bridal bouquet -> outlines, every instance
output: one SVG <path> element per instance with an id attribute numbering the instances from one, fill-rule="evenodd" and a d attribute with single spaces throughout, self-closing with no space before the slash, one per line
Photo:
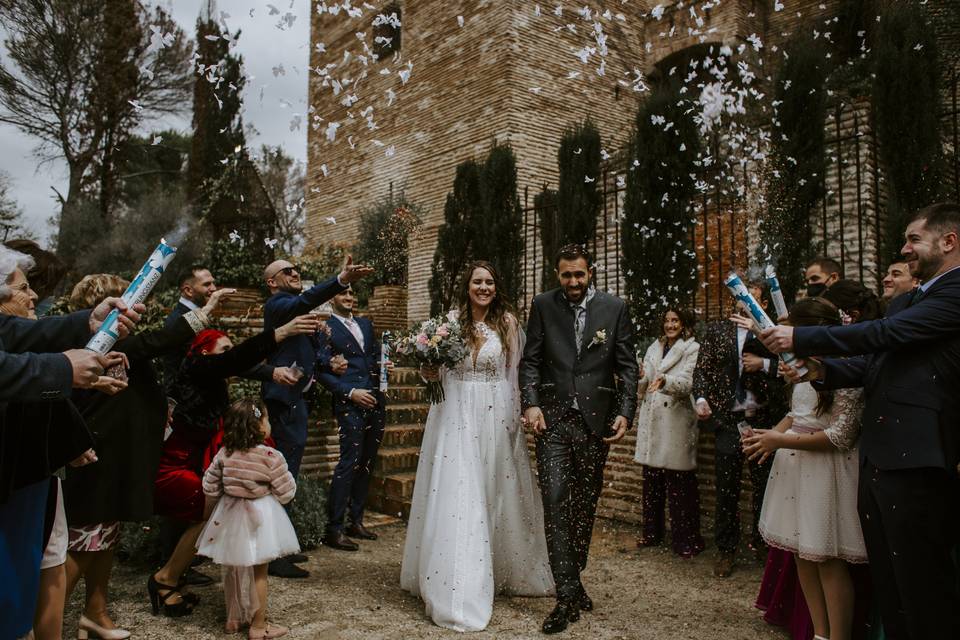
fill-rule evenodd
<path id="1" fill-rule="evenodd" d="M 391 348 L 397 355 L 418 365 L 444 366 L 451 368 L 457 365 L 467 354 L 467 348 L 462 333 L 461 325 L 452 313 L 444 316 L 428 319 L 395 340 Z M 441 402 L 445 399 L 442 384 L 438 381 L 428 381 L 426 389 L 427 399 L 433 404 Z"/>

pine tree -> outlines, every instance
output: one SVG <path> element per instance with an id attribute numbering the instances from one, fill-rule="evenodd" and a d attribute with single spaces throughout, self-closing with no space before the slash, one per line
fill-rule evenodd
<path id="1" fill-rule="evenodd" d="M 483 199 L 483 209 L 482 216 L 473 220 L 473 242 L 472 259 L 482 259 L 491 262 L 499 272 L 498 294 L 514 305 L 521 294 L 521 263 L 523 251 L 523 230 L 522 211 L 517 191 L 517 171 L 515 154 L 509 145 L 495 144 L 490 150 L 482 171 L 481 188 Z"/>
<path id="2" fill-rule="evenodd" d="M 457 167 L 452 191 L 447 196 L 444 211 L 444 223 L 440 228 L 428 285 L 431 299 L 431 315 L 443 314 L 456 304 L 457 289 L 464 267 L 470 260 L 474 220 L 482 217 L 481 166 L 473 159 L 460 163 Z"/>
<path id="3" fill-rule="evenodd" d="M 692 304 L 697 283 L 696 256 L 692 249 L 691 235 L 694 223 L 691 207 L 697 191 L 695 184 L 696 161 L 700 145 L 699 133 L 690 113 L 689 105 L 674 90 L 658 89 L 640 107 L 630 148 L 636 163 L 628 174 L 622 226 L 622 240 L 627 294 L 633 308 L 633 316 L 642 336 L 658 335 L 657 323 L 661 314 L 668 305 L 677 304 L 688 306 Z"/>
<path id="4" fill-rule="evenodd" d="M 598 188 L 600 184 L 601 142 L 599 130 L 588 120 L 564 131 L 558 153 L 559 180 L 557 193 L 559 246 L 571 243 L 588 244 L 594 240 L 597 220 L 602 204 L 602 194 Z"/>
<path id="5" fill-rule="evenodd" d="M 761 246 L 759 258 L 774 265 L 786 300 L 794 300 L 802 284 L 802 271 L 811 251 L 809 233 L 811 213 L 825 195 L 823 178 L 826 170 L 825 135 L 827 59 L 820 43 L 805 35 L 795 37 L 785 45 L 784 59 L 775 79 L 774 97 L 779 111 L 773 123 L 768 190 L 769 210 L 760 225 Z"/>
<path id="6" fill-rule="evenodd" d="M 887 213 L 881 255 L 888 260 L 897 255 L 909 216 L 916 210 L 934 202 L 941 187 L 941 168 L 942 154 L 939 116 L 940 94 L 938 88 L 940 69 L 935 32 L 927 20 L 921 7 L 914 1 L 886 3 L 874 45 L 874 80 L 872 96 L 880 153 L 888 190 Z"/>

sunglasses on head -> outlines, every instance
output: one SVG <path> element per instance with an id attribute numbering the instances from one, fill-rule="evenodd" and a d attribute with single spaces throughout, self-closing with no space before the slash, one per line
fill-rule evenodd
<path id="1" fill-rule="evenodd" d="M 280 268 L 270 277 L 274 277 L 279 274 L 282 273 L 287 276 L 291 276 L 295 272 L 299 274 L 300 272 L 300 265 L 295 265 L 293 266 Z"/>

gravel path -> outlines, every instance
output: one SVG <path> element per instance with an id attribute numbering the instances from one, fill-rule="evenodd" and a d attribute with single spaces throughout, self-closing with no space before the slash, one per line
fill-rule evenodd
<path id="1" fill-rule="evenodd" d="M 713 549 L 688 562 L 678 559 L 665 548 L 638 550 L 635 545 L 636 530 L 631 526 L 599 520 L 591 554 L 591 564 L 583 578 L 597 608 L 559 637 L 575 639 L 648 639 L 652 640 L 786 638 L 784 631 L 766 625 L 753 605 L 763 568 L 753 561 L 740 565 L 732 577 L 721 581 L 712 576 Z M 301 581 L 270 579 L 270 618 L 293 629 L 288 638 L 363 639 L 454 638 L 459 634 L 436 627 L 424 614 L 423 603 L 398 588 L 404 531 L 403 523 L 377 528 L 380 540 L 363 544 L 360 552 L 348 553 L 322 548 L 309 553 L 311 577 Z M 111 590 L 113 619 L 133 633 L 133 638 L 240 638 L 224 634 L 222 592 L 217 584 L 197 589 L 203 600 L 195 614 L 179 620 L 151 616 L 147 600 L 145 569 L 121 565 L 115 567 Z M 553 606 L 552 599 L 522 598 L 497 598 L 489 628 L 471 638 L 540 638 L 539 625 Z M 67 607 L 65 637 L 75 637 L 82 584 Z M 208 563 L 199 570 L 217 577 L 218 567 Z"/>

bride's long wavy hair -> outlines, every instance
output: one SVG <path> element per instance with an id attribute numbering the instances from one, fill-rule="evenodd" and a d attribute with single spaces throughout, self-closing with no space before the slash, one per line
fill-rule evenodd
<path id="1" fill-rule="evenodd" d="M 470 262 L 463 276 L 459 294 L 459 319 L 464 331 L 465 342 L 472 351 L 478 342 L 480 335 L 473 320 L 469 291 L 473 273 L 477 268 L 486 270 L 492 277 L 496 286 L 495 294 L 489 306 L 485 322 L 489 326 L 496 332 L 501 342 L 507 362 L 510 362 L 511 352 L 511 345 L 510 332 L 516 330 L 516 317 L 510 304 L 504 300 L 500 286 L 500 279 L 496 269 L 490 262 L 482 260 Z"/>

